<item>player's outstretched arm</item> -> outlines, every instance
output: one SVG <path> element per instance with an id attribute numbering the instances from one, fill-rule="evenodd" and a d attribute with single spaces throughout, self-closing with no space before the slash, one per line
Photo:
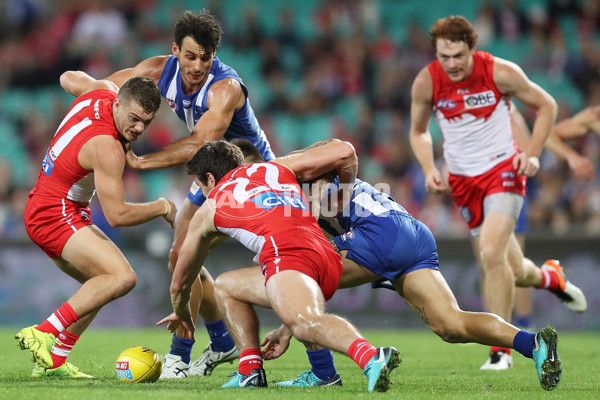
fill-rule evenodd
<path id="1" fill-rule="evenodd" d="M 211 88 L 207 98 L 208 111 L 203 114 L 194 127 L 190 136 L 183 138 L 168 145 L 159 151 L 141 156 L 130 157 L 128 153 L 127 165 L 134 169 L 151 169 L 166 168 L 182 164 L 191 159 L 201 146 L 209 141 L 218 140 L 222 138 L 230 124 L 235 110 L 240 108 L 246 100 L 239 82 L 234 79 L 225 79 L 214 84 Z"/>
<path id="2" fill-rule="evenodd" d="M 134 67 L 120 70 L 103 79 L 113 82 L 119 87 L 128 79 L 135 76 L 144 76 L 153 78 L 156 83 L 158 83 L 165 64 L 169 57 L 170 56 L 155 56 L 142 61 Z"/>
<path id="3" fill-rule="evenodd" d="M 309 147 L 305 151 L 291 153 L 283 157 L 277 158 L 275 161 L 293 171 L 300 182 L 311 180 L 316 178 L 329 171 L 336 170 L 340 179 L 340 183 L 348 183 L 353 184 L 355 179 L 358 166 L 358 161 L 354 147 L 348 142 L 334 139 L 330 141 L 319 142 L 323 144 L 316 147 Z"/>
<path id="4" fill-rule="evenodd" d="M 97 80 L 82 71 L 67 71 L 60 75 L 60 84 L 66 92 L 75 96 L 79 96 L 90 91 L 100 89 L 105 89 L 118 92 L 118 87 L 112 82 L 105 80 Z"/>
<path id="5" fill-rule="evenodd" d="M 181 325 L 185 329 L 184 337 L 194 340 L 194 325 L 191 315 L 190 301 L 192 284 L 198 275 L 210 248 L 210 243 L 218 234 L 214 226 L 214 214 L 215 204 L 213 199 L 208 199 L 196 212 L 192 218 L 174 270 L 170 287 L 171 300 L 174 312 L 156 324 L 168 323 L 167 328 L 173 333 Z"/>

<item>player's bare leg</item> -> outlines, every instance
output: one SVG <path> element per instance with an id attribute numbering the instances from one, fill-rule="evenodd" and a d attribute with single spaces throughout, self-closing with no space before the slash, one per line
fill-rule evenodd
<path id="1" fill-rule="evenodd" d="M 66 362 L 67 357 L 80 336 L 85 330 L 102 307 L 111 301 L 128 293 L 136 285 L 136 275 L 124 256 L 114 243 L 96 226 L 90 225 L 80 229 L 71 236 L 65 245 L 60 257 L 53 260 L 62 271 L 82 283 L 81 287 L 57 312 L 62 316 L 72 315 L 68 320 L 61 320 L 61 329 L 56 328 L 56 322 L 49 324 L 45 322 L 36 329 L 41 329 L 43 346 L 31 347 L 28 338 L 33 330 L 27 331 L 27 328 L 18 333 L 16 337 L 22 347 L 31 350 L 39 366 L 33 372 L 34 376 L 49 375 L 87 378 L 91 376 L 79 372 L 77 368 Z M 51 337 L 58 337 L 57 342 Z"/>
<path id="2" fill-rule="evenodd" d="M 228 328 L 240 351 L 238 371 L 232 379 L 224 384 L 223 387 L 267 387 L 267 382 L 262 363 L 259 340 L 259 321 L 252 304 L 269 308 L 269 303 L 264 284 L 264 277 L 259 272 L 259 267 L 251 267 L 234 270 L 220 275 L 215 282 L 215 296 L 219 310 Z"/>

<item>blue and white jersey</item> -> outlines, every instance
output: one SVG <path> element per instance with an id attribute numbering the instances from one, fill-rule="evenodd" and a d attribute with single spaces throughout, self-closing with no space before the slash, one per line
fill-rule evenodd
<path id="1" fill-rule="evenodd" d="M 339 250 L 348 250 L 346 257 L 356 262 L 365 268 L 386 279 L 392 280 L 399 276 L 424 268 L 437 269 L 439 264 L 436 243 L 431 231 L 421 222 L 415 219 L 399 204 L 390 196 L 375 189 L 372 185 L 356 179 L 349 205 L 334 221 L 319 219 L 319 223 L 324 230 L 333 235 L 333 239 Z M 335 189 L 339 186 L 337 178 L 329 189 Z M 336 230 L 336 221 L 343 232 Z"/>
<path id="2" fill-rule="evenodd" d="M 409 213 L 389 195 L 382 192 L 376 189 L 369 183 L 356 179 L 353 188 L 353 192 L 347 209 L 338 217 L 338 221 L 343 228 L 348 231 L 353 227 L 357 226 L 363 221 L 365 217 L 386 217 L 392 212 L 397 212 L 405 214 L 410 217 Z M 338 178 L 334 182 L 337 188 L 338 182 Z"/>
<path id="3" fill-rule="evenodd" d="M 234 69 L 220 62 L 219 57 L 214 57 L 212 66 L 206 81 L 202 88 L 190 95 L 184 93 L 181 84 L 181 74 L 177 57 L 171 56 L 166 62 L 157 85 L 161 94 L 169 104 L 171 108 L 186 125 L 190 133 L 198 121 L 207 110 L 207 94 L 214 83 L 224 79 L 232 78 L 240 82 L 243 91 L 246 98 L 244 105 L 233 114 L 232 120 L 223 137 L 227 141 L 237 138 L 247 139 L 258 149 L 265 160 L 269 161 L 275 158 L 264 132 L 260 127 L 248 99 L 248 91 Z"/>

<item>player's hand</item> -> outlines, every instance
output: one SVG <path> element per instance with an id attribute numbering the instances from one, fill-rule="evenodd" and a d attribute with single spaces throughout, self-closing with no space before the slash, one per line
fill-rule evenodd
<path id="1" fill-rule="evenodd" d="M 521 152 L 516 155 L 513 159 L 513 167 L 517 172 L 518 175 L 533 176 L 538 172 L 540 166 L 538 157 L 528 156 L 525 152 Z"/>
<path id="2" fill-rule="evenodd" d="M 447 190 L 447 186 L 442 177 L 441 172 L 436 168 L 434 168 L 425 174 L 425 184 L 427 192 L 438 194 L 446 190 Z"/>
<path id="3" fill-rule="evenodd" d="M 163 202 L 165 206 L 165 212 L 162 216 L 170 225 L 172 229 L 175 227 L 175 221 L 176 217 L 177 209 L 174 203 L 171 201 L 162 197 L 159 200 Z"/>
<path id="4" fill-rule="evenodd" d="M 126 160 L 126 164 L 129 168 L 134 169 L 140 169 L 139 163 L 138 160 L 138 156 L 136 155 L 135 154 L 131 148 L 131 144 L 129 142 L 125 144 L 124 145 Z"/>
<path id="5" fill-rule="evenodd" d="M 183 338 L 188 339 L 195 341 L 194 333 L 195 331 L 195 327 L 191 317 L 185 318 L 179 317 L 176 313 L 172 313 L 155 324 L 158 326 L 168 323 L 167 328 L 171 333 L 175 333 L 176 330 L 181 326 L 184 330 L 183 334 Z"/>
<path id="6" fill-rule="evenodd" d="M 596 174 L 594 166 L 590 160 L 584 157 L 577 155 L 568 159 L 568 163 L 569 167 L 573 172 L 576 178 L 583 181 L 594 181 L 596 178 Z"/>
<path id="7" fill-rule="evenodd" d="M 289 348 L 291 336 L 287 333 L 287 329 L 281 329 L 285 327 L 281 327 L 266 334 L 260 345 L 265 347 L 261 351 L 264 360 L 272 360 L 277 358 L 281 356 Z"/>

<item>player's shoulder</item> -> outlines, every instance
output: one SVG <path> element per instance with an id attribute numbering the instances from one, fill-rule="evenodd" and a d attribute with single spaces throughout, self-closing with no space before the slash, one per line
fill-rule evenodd
<path id="1" fill-rule="evenodd" d="M 428 99 L 431 97 L 433 90 L 433 79 L 430 71 L 428 67 L 424 67 L 419 72 L 415 78 L 413 82 L 412 89 L 412 97 L 415 99 Z"/>
<path id="2" fill-rule="evenodd" d="M 134 69 L 134 75 L 141 76 L 147 76 L 151 77 L 156 80 L 159 79 L 167 63 L 172 56 L 168 55 L 158 55 L 146 59 L 140 62 Z"/>

